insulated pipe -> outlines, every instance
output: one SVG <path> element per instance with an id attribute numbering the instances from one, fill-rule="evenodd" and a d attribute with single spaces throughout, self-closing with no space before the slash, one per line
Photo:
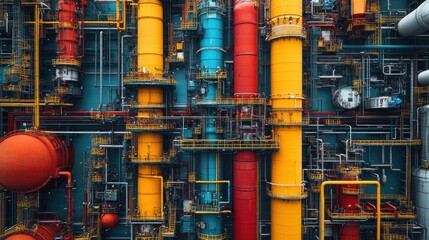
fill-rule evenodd
<path id="1" fill-rule="evenodd" d="M 137 60 L 138 68 L 138 72 L 142 72 L 149 73 L 156 77 L 162 77 L 163 73 L 163 8 L 160 0 L 139 0 L 138 5 L 138 11 L 137 48 L 138 56 Z M 140 217 L 154 219 L 163 219 L 163 195 L 162 191 L 163 183 L 161 166 L 153 164 L 141 164 L 138 168 L 138 192 L 137 206 L 140 212 Z M 144 158 L 157 160 L 163 156 L 163 138 L 161 134 L 152 132 L 138 133 L 138 155 Z M 144 105 L 148 106 L 153 105 L 158 106 L 163 104 L 163 90 L 157 86 L 149 87 L 143 86 L 138 89 L 137 101 L 139 105 Z M 138 113 L 138 117 L 150 117 L 163 115 L 163 110 L 155 107 L 151 109 L 139 109 Z"/>
<path id="2" fill-rule="evenodd" d="M 198 5 L 199 25 L 203 32 L 200 43 L 200 49 L 196 52 L 200 53 L 200 58 L 201 74 L 206 74 L 209 76 L 214 76 L 220 70 L 223 65 L 223 45 L 224 35 L 223 37 L 224 7 L 221 5 L 224 1 L 210 0 L 201 0 Z M 205 152 L 201 154 L 199 170 L 200 177 L 202 181 L 214 181 L 222 179 L 222 171 L 218 171 L 221 163 L 219 156 L 219 152 Z M 211 239 L 219 239 L 223 232 L 222 218 L 216 214 L 204 214 L 200 216 L 200 220 L 206 223 L 208 227 L 199 229 L 201 239 L 205 239 L 203 236 L 209 237 Z M 202 206 L 210 206 L 219 201 L 219 186 L 214 183 L 207 183 L 199 185 L 200 195 L 200 202 Z M 213 140 L 220 138 L 216 131 L 216 106 L 210 105 L 203 110 L 205 116 L 209 116 L 205 120 L 204 131 L 206 139 Z M 219 79 L 212 78 L 204 81 L 207 90 L 203 97 L 204 100 L 215 101 L 217 96 L 217 87 Z"/>
<path id="3" fill-rule="evenodd" d="M 234 0 L 234 98 L 247 98 L 256 97 L 258 93 L 258 2 L 251 0 Z M 257 153 L 250 151 L 241 151 L 233 155 L 233 193 L 234 199 L 233 203 L 234 225 L 234 239 L 239 240 L 256 240 L 258 236 L 257 225 L 258 221 L 257 212 L 258 200 L 257 191 L 258 185 L 257 178 L 258 168 Z M 237 114 L 242 115 L 241 108 L 237 108 Z"/>
<path id="4" fill-rule="evenodd" d="M 414 36 L 429 30 L 429 1 L 424 1 L 422 4 L 409 14 L 399 21 L 398 26 L 398 30 L 401 35 L 406 37 L 410 36 Z"/>
<path id="5" fill-rule="evenodd" d="M 302 0 L 272 0 L 270 4 L 270 23 L 272 31 L 268 38 L 271 42 L 271 82 L 272 122 L 275 123 L 273 133 L 281 145 L 279 151 L 272 154 L 272 188 L 270 193 L 271 199 L 271 239 L 275 240 L 292 239 L 302 239 L 302 208 L 301 199 L 306 197 L 302 190 L 302 98 L 302 39 L 303 35 L 302 28 Z"/>

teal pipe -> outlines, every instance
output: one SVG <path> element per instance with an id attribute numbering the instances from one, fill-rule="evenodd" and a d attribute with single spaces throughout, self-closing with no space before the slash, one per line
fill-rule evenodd
<path id="1" fill-rule="evenodd" d="M 215 75 L 217 71 L 223 71 L 223 55 L 225 50 L 223 48 L 223 18 L 225 10 L 218 0 L 202 0 L 198 7 L 199 21 L 199 27 L 203 33 L 200 43 L 200 49 L 197 51 L 200 55 L 200 74 Z M 222 171 L 216 172 L 216 152 L 206 152 L 201 154 L 200 165 L 200 179 L 206 181 L 212 181 L 222 179 Z M 205 235 L 212 235 L 215 237 L 223 233 L 222 215 L 218 214 L 202 214 L 199 219 L 206 224 L 200 226 L 199 231 Z M 199 189 L 200 191 L 199 201 L 201 206 L 212 206 L 216 204 L 220 208 L 219 194 L 216 191 L 216 184 L 201 184 Z M 219 139 L 219 135 L 216 132 L 216 108 L 212 105 L 203 110 L 205 115 L 204 135 L 206 139 Z M 202 97 L 207 100 L 215 100 L 217 91 L 217 83 L 216 79 L 204 79 L 202 87 L 206 88 L 206 92 Z"/>

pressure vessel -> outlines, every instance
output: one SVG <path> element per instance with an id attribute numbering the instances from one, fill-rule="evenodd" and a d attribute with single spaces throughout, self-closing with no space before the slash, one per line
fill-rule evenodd
<path id="1" fill-rule="evenodd" d="M 30 130 L 32 131 L 19 131 L 13 132 L 0 139 L 0 185 L 8 190 L 13 192 L 24 193 L 33 192 L 38 190 L 45 186 L 52 178 L 58 177 L 58 171 L 71 169 L 73 162 L 73 155 L 64 141 L 59 138 L 56 135 L 44 132 Z"/>

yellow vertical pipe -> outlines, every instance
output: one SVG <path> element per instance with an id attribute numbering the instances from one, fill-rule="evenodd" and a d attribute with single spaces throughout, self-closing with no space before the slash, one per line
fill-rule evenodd
<path id="1" fill-rule="evenodd" d="M 281 145 L 280 150 L 272 155 L 272 195 L 274 196 L 271 200 L 271 236 L 273 240 L 296 239 L 301 239 L 302 235 L 301 217 L 302 175 L 302 145 L 302 127 L 299 125 L 302 121 L 302 38 L 301 34 L 302 24 L 302 0 L 272 0 L 270 8 L 270 22 L 272 27 L 271 60 L 271 94 L 273 121 L 284 125 L 275 125 L 274 130 L 276 136 Z M 281 196 L 290 196 L 286 198 Z"/>
<path id="2" fill-rule="evenodd" d="M 163 12 L 161 0 L 139 0 L 138 5 L 138 37 L 137 45 L 138 57 L 137 61 L 138 65 L 138 71 L 147 73 L 154 77 L 161 77 L 163 73 Z M 138 198 L 137 202 L 141 217 L 146 218 L 163 218 L 163 194 L 162 189 L 163 185 L 162 172 L 159 165 L 149 164 L 141 164 L 138 169 Z M 139 110 L 138 117 L 147 117 L 162 116 L 163 90 L 158 87 L 139 87 L 137 99 L 139 106 L 147 106 Z M 163 156 L 163 138 L 161 134 L 148 132 L 138 134 L 138 155 L 144 161 L 151 162 L 155 162 Z"/>
<path id="3" fill-rule="evenodd" d="M 39 74 L 39 51 L 40 53 L 39 44 L 40 22 L 40 13 L 39 6 L 40 5 L 36 4 L 34 10 L 35 21 L 34 26 L 34 114 L 33 127 L 34 129 L 38 129 L 40 125 L 39 120 L 40 113 L 39 98 L 39 87 L 40 83 Z"/>

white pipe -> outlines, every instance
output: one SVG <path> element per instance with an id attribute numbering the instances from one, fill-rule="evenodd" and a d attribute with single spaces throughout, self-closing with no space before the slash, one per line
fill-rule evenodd
<path id="1" fill-rule="evenodd" d="M 321 151 L 320 149 L 321 155 L 321 169 L 324 169 L 324 143 L 322 139 L 316 139 L 317 142 L 321 142 Z M 319 152 L 319 149 L 318 150 Z"/>
<path id="2" fill-rule="evenodd" d="M 132 35 L 123 35 L 121 38 L 121 71 L 120 69 L 121 75 L 121 108 L 123 112 L 124 110 L 125 105 L 124 88 L 124 38 L 132 37 Z"/>
<path id="3" fill-rule="evenodd" d="M 102 61 L 103 55 L 103 31 L 100 31 L 100 54 L 99 58 L 100 62 L 99 64 L 100 68 L 99 70 L 100 74 L 100 86 L 99 84 L 100 92 L 99 109 L 97 110 L 101 111 L 102 109 L 102 102 L 103 94 L 102 90 L 103 78 L 103 59 Z"/>
<path id="4" fill-rule="evenodd" d="M 402 19 L 398 24 L 398 30 L 401 35 L 406 37 L 409 36 L 413 36 L 426 31 L 429 30 L 429 1 L 424 1 L 419 7 L 409 14 Z"/>

